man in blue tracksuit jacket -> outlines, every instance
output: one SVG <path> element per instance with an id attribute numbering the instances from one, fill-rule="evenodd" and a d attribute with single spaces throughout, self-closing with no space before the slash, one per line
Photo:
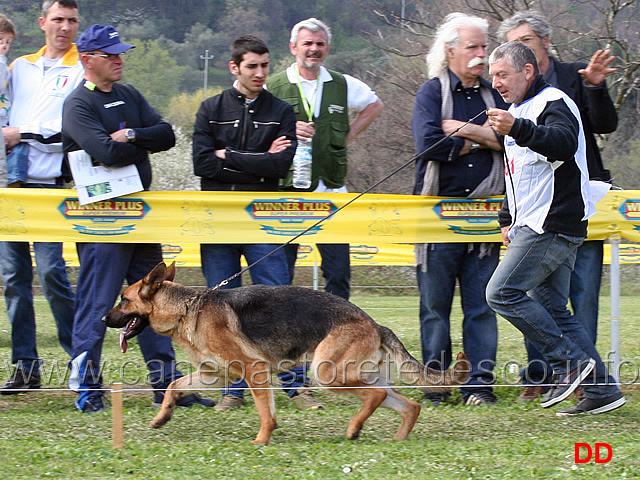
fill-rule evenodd
<path id="1" fill-rule="evenodd" d="M 175 145 L 175 137 L 171 126 L 156 113 L 137 90 L 129 85 L 116 83 L 121 78 L 123 62 L 120 55 L 134 46 L 121 42 L 117 31 L 112 26 L 92 25 L 80 37 L 77 44 L 85 71 L 84 80 L 66 100 L 63 109 L 63 139 L 65 152 L 84 150 L 98 163 L 112 168 L 135 164 L 145 190 L 150 186 L 152 172 L 148 153 L 167 150 Z M 73 356 L 69 387 L 79 393 L 75 407 L 85 413 L 97 413 L 104 410 L 100 359 L 103 340 L 106 328 L 101 319 L 113 306 L 120 292 L 124 279 L 131 285 L 144 277 L 162 260 L 161 245 L 156 243 L 133 244 L 121 243 L 77 243 L 80 266 L 77 291 L 77 305 L 73 331 Z M 150 374 L 150 382 L 154 390 L 154 407 L 161 404 L 166 386 L 183 374 L 176 369 L 176 360 L 170 337 L 162 336 L 147 328 L 137 338 Z M 187 407 L 196 403 L 210 407 L 216 404 L 193 393 L 180 398 L 179 405 Z"/>

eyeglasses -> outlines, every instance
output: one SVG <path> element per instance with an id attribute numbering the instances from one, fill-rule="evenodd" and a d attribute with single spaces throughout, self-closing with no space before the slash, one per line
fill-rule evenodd
<path id="1" fill-rule="evenodd" d="M 125 53 L 115 54 L 95 53 L 85 53 L 87 54 L 85 55 L 94 56 L 105 58 L 111 61 L 121 57 Z"/>

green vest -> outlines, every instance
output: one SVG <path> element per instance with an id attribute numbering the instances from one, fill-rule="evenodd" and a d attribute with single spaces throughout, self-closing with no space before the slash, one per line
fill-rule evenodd
<path id="1" fill-rule="evenodd" d="M 312 183 L 310 188 L 304 191 L 312 191 L 318 186 L 318 179 L 322 178 L 325 185 L 330 188 L 338 188 L 344 186 L 347 172 L 347 148 L 344 142 L 349 131 L 349 121 L 347 99 L 347 85 L 344 76 L 338 72 L 329 71 L 332 77 L 332 81 L 324 83 L 319 117 L 314 117 L 315 134 L 312 141 Z M 302 104 L 298 85 L 290 82 L 285 71 L 268 78 L 268 90 L 276 96 L 292 105 L 296 115 L 297 120 L 307 122 L 308 118 Z M 292 167 L 287 178 L 281 181 L 280 188 L 284 190 L 295 190 L 292 186 Z"/>

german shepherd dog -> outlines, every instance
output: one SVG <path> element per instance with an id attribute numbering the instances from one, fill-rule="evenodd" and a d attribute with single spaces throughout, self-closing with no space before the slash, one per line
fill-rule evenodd
<path id="1" fill-rule="evenodd" d="M 121 347 L 126 352 L 126 340 L 137 336 L 147 325 L 160 334 L 170 336 L 188 355 L 198 370 L 171 383 L 167 390 L 160 410 L 150 424 L 157 429 L 171 420 L 177 400 L 183 395 L 182 388 L 211 386 L 220 377 L 235 379 L 242 376 L 250 387 L 262 424 L 253 444 L 267 444 L 277 424 L 272 389 L 263 388 L 271 378 L 270 373 L 286 370 L 310 357 L 316 383 L 340 393 L 350 392 L 361 399 L 363 405 L 347 426 L 347 439 L 356 439 L 365 422 L 379 406 L 390 408 L 400 415 L 402 422 L 394 438 L 401 441 L 407 438 L 415 424 L 421 409 L 419 404 L 406 398 L 390 388 L 380 370 L 386 357 L 395 362 L 402 380 L 416 384 L 426 391 L 441 390 L 442 386 L 459 385 L 467 380 L 469 368 L 464 353 L 459 353 L 454 367 L 446 371 L 427 369 L 409 353 L 391 330 L 374 322 L 364 311 L 346 300 L 328 293 L 295 286 L 270 286 L 256 285 L 224 290 L 217 289 L 197 290 L 174 283 L 175 263 L 168 267 L 161 262 L 145 278 L 125 289 L 119 303 L 104 316 L 103 320 L 108 327 L 121 328 Z"/>

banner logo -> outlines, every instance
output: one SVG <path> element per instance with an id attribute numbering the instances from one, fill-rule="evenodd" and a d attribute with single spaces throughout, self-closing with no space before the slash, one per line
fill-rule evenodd
<path id="1" fill-rule="evenodd" d="M 620 260 L 627 263 L 640 263 L 640 247 L 630 245 L 628 246 L 619 246 L 619 252 Z"/>
<path id="2" fill-rule="evenodd" d="M 640 220 L 640 200 L 627 200 L 620 206 L 619 210 L 626 220 L 633 221 Z M 635 226 L 635 229 L 640 229 L 640 226 Z"/>
<path id="3" fill-rule="evenodd" d="M 307 200 L 299 198 L 284 198 L 273 200 L 265 200 L 257 199 L 251 202 L 246 208 L 247 213 L 255 220 L 261 222 L 266 220 L 275 221 L 283 225 L 282 228 L 261 224 L 262 230 L 271 235 L 283 236 L 292 235 L 297 235 L 306 229 L 303 225 L 298 225 L 308 221 L 317 221 L 328 217 L 338 209 L 330 200 Z M 320 225 L 306 233 L 306 235 L 312 235 L 323 229 Z"/>
<path id="4" fill-rule="evenodd" d="M 297 254 L 297 258 L 300 259 L 305 259 L 311 255 L 313 253 L 314 249 L 315 248 L 310 245 L 306 245 L 300 244 L 298 245 Z"/>
<path id="5" fill-rule="evenodd" d="M 353 259 L 366 260 L 370 260 L 374 258 L 380 251 L 377 246 L 357 245 L 351 245 L 350 248 L 350 254 Z"/>
<path id="6" fill-rule="evenodd" d="M 142 220 L 151 209 L 143 199 L 122 199 L 118 198 L 81 205 L 77 198 L 67 198 L 59 205 L 59 210 L 67 220 L 76 221 L 87 220 L 94 225 L 90 226 L 83 224 L 74 224 L 73 229 L 82 234 L 100 236 L 125 235 L 135 230 L 135 224 L 119 225 L 118 222 L 129 222 Z"/>
<path id="7" fill-rule="evenodd" d="M 166 260 L 175 260 L 183 251 L 183 247 L 179 245 L 167 244 L 163 244 L 161 245 L 163 257 Z"/>
<path id="8" fill-rule="evenodd" d="M 453 225 L 449 225 L 449 230 L 456 234 L 467 235 L 489 235 L 500 233 L 500 229 L 498 225 L 487 225 L 496 221 L 503 202 L 501 199 L 447 199 L 439 202 L 434 206 L 434 210 L 441 220 L 449 222 L 452 221 L 460 221 L 474 225 L 474 227 Z"/>

